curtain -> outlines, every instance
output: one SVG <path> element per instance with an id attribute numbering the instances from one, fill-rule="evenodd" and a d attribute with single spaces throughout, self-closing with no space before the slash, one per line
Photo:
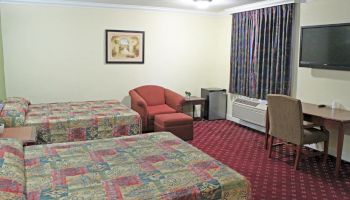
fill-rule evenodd
<path id="1" fill-rule="evenodd" d="M 291 87 L 291 49 L 292 31 L 294 11 L 294 4 L 283 5 L 233 14 L 231 54 L 231 63 L 230 84 L 229 88 L 230 92 L 254 98 L 265 99 L 269 93 L 290 95 Z"/>

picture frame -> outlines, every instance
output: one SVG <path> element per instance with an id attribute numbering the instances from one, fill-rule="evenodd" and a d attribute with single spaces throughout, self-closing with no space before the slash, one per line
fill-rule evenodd
<path id="1" fill-rule="evenodd" d="M 106 41 L 105 46 L 106 44 L 106 50 L 105 54 L 106 54 L 105 62 L 108 64 L 144 64 L 144 58 L 145 36 L 145 32 L 143 31 L 116 30 L 106 30 L 105 33 Z"/>

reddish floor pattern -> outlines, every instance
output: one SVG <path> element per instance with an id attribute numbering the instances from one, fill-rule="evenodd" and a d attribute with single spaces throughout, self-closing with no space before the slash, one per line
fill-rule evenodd
<path id="1" fill-rule="evenodd" d="M 339 178 L 334 176 L 335 161 L 334 157 L 329 157 L 326 164 L 323 166 L 321 156 L 317 157 L 302 157 L 300 164 L 300 168 L 297 172 L 293 169 L 294 155 L 293 151 L 283 146 L 276 147 L 273 153 L 271 159 L 267 159 L 267 152 L 264 148 L 264 135 L 260 133 L 226 120 L 217 120 L 215 121 L 197 121 L 194 125 L 194 139 L 190 143 L 225 164 L 229 166 L 248 178 L 252 185 L 252 193 L 253 199 L 266 200 L 276 199 L 280 200 L 295 199 L 299 200 L 304 199 L 313 199 L 317 200 L 326 199 L 346 199 L 350 200 L 350 163 L 343 162 L 341 174 Z"/>

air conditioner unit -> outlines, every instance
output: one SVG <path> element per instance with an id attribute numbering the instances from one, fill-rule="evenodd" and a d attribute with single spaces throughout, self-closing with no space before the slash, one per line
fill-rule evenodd
<path id="1" fill-rule="evenodd" d="M 265 123 L 267 106 L 267 102 L 261 100 L 244 97 L 239 97 L 235 99 L 234 99 L 232 107 L 232 116 L 235 122 L 263 132 L 265 132 Z"/>

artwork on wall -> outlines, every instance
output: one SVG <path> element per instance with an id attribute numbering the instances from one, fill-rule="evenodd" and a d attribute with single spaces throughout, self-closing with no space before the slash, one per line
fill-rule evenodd
<path id="1" fill-rule="evenodd" d="M 145 35 L 144 31 L 137 31 L 115 30 L 106 30 L 106 63 L 119 63 L 144 64 L 144 35 Z"/>

